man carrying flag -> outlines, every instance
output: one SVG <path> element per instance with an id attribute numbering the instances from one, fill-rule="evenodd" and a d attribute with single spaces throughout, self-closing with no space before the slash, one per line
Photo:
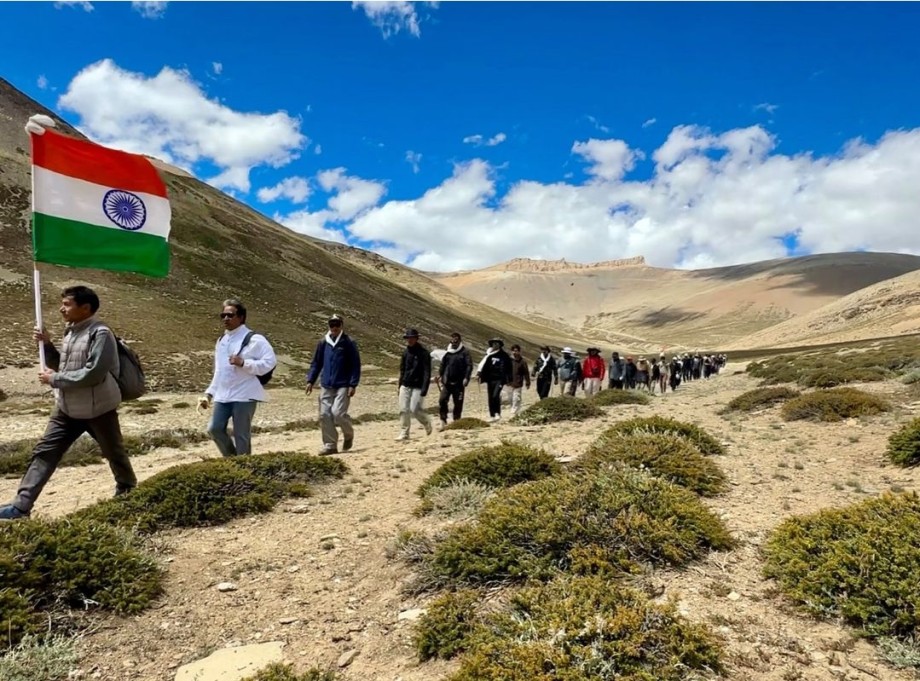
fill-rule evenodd
<path id="1" fill-rule="evenodd" d="M 166 188 L 153 165 L 144 157 L 113 150 L 44 129 L 55 125 L 48 116 L 33 116 L 26 127 L 32 139 L 33 213 L 32 236 L 35 262 L 129 272 L 165 277 L 169 270 L 170 209 Z M 116 481 L 116 495 L 127 493 L 136 485 L 136 478 L 124 448 L 117 410 L 124 396 L 128 384 L 123 381 L 128 361 L 112 331 L 95 316 L 101 304 L 95 292 L 82 285 L 63 290 L 60 312 L 67 325 L 60 353 L 52 344 L 42 324 L 39 271 L 34 271 L 36 323 L 35 340 L 39 343 L 41 366 L 38 381 L 55 389 L 57 404 L 42 438 L 36 446 L 14 502 L 0 507 L 0 520 L 13 520 L 29 516 L 34 504 L 70 446 L 86 432 L 98 442 Z"/>

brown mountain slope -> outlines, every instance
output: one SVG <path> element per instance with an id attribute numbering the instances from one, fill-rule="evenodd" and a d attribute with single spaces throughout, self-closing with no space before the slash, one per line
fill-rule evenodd
<path id="1" fill-rule="evenodd" d="M 56 314 L 60 286 L 81 281 L 96 287 L 103 300 L 102 316 L 133 342 L 160 385 L 201 389 L 210 376 L 212 343 L 220 332 L 216 315 L 218 303 L 228 296 L 240 296 L 250 308 L 250 326 L 268 334 L 286 365 L 276 375 L 299 381 L 312 348 L 325 329 L 325 319 L 333 310 L 346 316 L 346 329 L 359 341 L 372 381 L 376 366 L 392 369 L 403 346 L 402 333 L 406 326 L 417 326 L 425 337 L 422 341 L 440 347 L 455 328 L 466 335 L 469 345 L 482 348 L 489 337 L 500 334 L 530 344 L 551 337 L 534 324 L 522 327 L 499 311 L 490 311 L 486 322 L 475 316 L 485 308 L 479 305 L 469 313 L 444 306 L 425 291 L 416 291 L 394 284 L 386 274 L 355 266 L 314 240 L 298 235 L 198 180 L 181 174 L 165 173 L 173 210 L 171 245 L 173 260 L 171 275 L 163 280 L 106 272 L 42 266 L 44 310 L 51 329 L 59 329 Z M 28 338 L 33 323 L 29 218 L 30 207 L 28 138 L 22 128 L 29 115 L 41 112 L 59 118 L 0 79 L 0 291 L 7 317 L 0 331 L 0 364 L 28 364 L 34 361 L 34 347 Z"/>
<path id="2" fill-rule="evenodd" d="M 664 347 L 724 346 L 785 321 L 813 311 L 865 287 L 920 269 L 920 257 L 896 254 L 848 253 L 810 256 L 696 271 L 671 270 L 649 267 L 640 260 L 586 266 L 577 264 L 532 262 L 528 268 L 522 260 L 484 270 L 441 275 L 438 280 L 460 294 L 516 314 L 639 350 Z"/>

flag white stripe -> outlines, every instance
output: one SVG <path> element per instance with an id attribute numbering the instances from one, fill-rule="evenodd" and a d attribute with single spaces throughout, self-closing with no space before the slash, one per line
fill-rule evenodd
<path id="1" fill-rule="evenodd" d="M 77 221 L 117 230 L 130 231 L 121 227 L 110 219 L 103 208 L 103 200 L 107 192 L 118 187 L 108 187 L 89 182 L 51 171 L 39 166 L 32 166 L 34 183 L 33 200 L 33 210 L 38 213 L 69 220 Z M 142 227 L 135 232 L 158 236 L 167 240 L 170 229 L 171 210 L 169 200 L 163 197 L 139 192 L 130 192 L 142 200 L 146 210 L 146 219 Z"/>

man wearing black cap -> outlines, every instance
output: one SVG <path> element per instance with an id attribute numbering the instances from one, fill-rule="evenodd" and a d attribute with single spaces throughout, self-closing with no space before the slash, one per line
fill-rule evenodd
<path id="1" fill-rule="evenodd" d="M 428 393 L 431 377 L 431 355 L 419 342 L 419 332 L 411 327 L 405 333 L 406 346 L 400 362 L 399 384 L 399 405 L 401 428 L 397 441 L 408 441 L 411 422 L 413 417 L 421 423 L 428 435 L 432 432 L 431 418 L 424 410 L 424 399 Z"/>
<path id="2" fill-rule="evenodd" d="M 503 349 L 504 342 L 498 338 L 489 340 L 489 349 L 477 368 L 477 376 L 480 383 L 487 383 L 488 405 L 491 422 L 498 422 L 501 418 L 501 397 L 504 386 L 512 383 L 512 364 L 510 356 Z"/>
<path id="3" fill-rule="evenodd" d="M 337 454 L 338 435 L 336 427 L 341 427 L 343 438 L 343 452 L 352 449 L 354 435 L 353 424 L 348 412 L 350 402 L 360 381 L 361 363 L 357 345 L 343 330 L 343 319 L 335 313 L 328 321 L 329 331 L 319 342 L 314 352 L 307 378 L 307 395 L 311 393 L 318 378 L 322 388 L 319 401 L 319 415 L 323 444 L 322 455 Z"/>

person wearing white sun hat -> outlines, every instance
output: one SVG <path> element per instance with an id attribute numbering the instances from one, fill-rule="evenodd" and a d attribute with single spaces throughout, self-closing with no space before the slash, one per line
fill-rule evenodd
<path id="1" fill-rule="evenodd" d="M 561 395 L 574 396 L 578 387 L 582 384 L 582 371 L 581 366 L 571 347 L 564 347 L 562 351 L 562 358 L 559 364 L 559 378 L 561 386 Z"/>

